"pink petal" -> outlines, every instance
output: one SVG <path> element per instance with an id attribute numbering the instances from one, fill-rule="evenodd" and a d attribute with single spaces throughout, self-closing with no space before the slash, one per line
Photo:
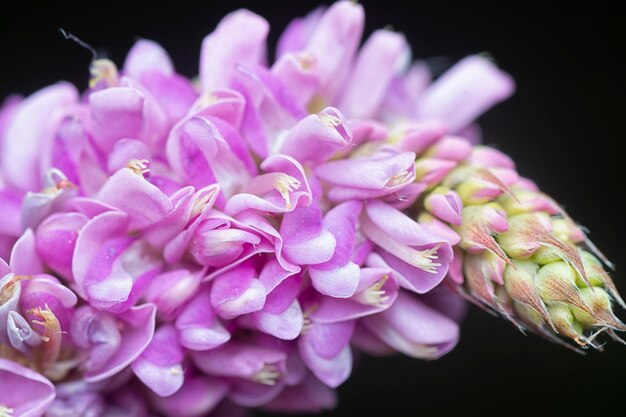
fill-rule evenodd
<path id="1" fill-rule="evenodd" d="M 265 53 L 265 42 L 269 29 L 269 24 L 261 17 L 247 10 L 243 9 L 229 14 L 222 19 L 215 30 L 203 40 L 200 61 L 200 77 L 203 90 L 207 91 L 216 87 L 228 87 L 236 64 L 254 64 L 261 61 Z"/>

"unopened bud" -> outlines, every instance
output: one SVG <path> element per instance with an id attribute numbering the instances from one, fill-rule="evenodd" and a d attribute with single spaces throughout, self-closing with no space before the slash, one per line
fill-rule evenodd
<path id="1" fill-rule="evenodd" d="M 440 219 L 454 225 L 458 225 L 461 224 L 461 213 L 463 206 L 461 199 L 457 193 L 445 187 L 440 186 L 433 190 L 426 198 L 424 204 L 426 209 L 431 213 Z"/>
<path id="2" fill-rule="evenodd" d="M 425 158 L 421 159 L 418 159 L 415 165 L 415 175 L 417 181 L 430 185 L 437 184 L 443 180 L 457 164 L 456 162 L 444 159 L 430 158 Z"/>
<path id="3" fill-rule="evenodd" d="M 570 308 L 561 304 L 555 304 L 547 308 L 553 322 L 559 334 L 570 338 L 577 342 L 579 345 L 584 346 L 588 345 L 587 339 L 585 337 L 583 332 L 584 330 L 582 324 L 576 320 Z"/>
<path id="4" fill-rule="evenodd" d="M 501 196 L 498 201 L 502 206 L 509 216 L 528 213 L 538 212 L 542 212 L 553 215 L 559 213 L 560 209 L 551 199 L 544 195 L 533 191 L 514 189 L 512 194 L 506 194 Z"/>
<path id="5" fill-rule="evenodd" d="M 507 292 L 513 300 L 526 305 L 531 308 L 553 327 L 552 323 L 543 300 L 541 299 L 535 283 L 538 267 L 534 262 L 521 260 L 518 260 L 507 266 L 504 275 L 504 284 Z"/>
<path id="6" fill-rule="evenodd" d="M 527 214 L 521 214 L 509 217 L 509 230 L 498 236 L 498 242 L 509 256 L 516 259 L 523 259 L 532 256 L 542 245 L 542 238 L 544 234 L 549 233 L 550 229 L 550 220 L 547 214 L 540 213 L 531 213 Z"/>
<path id="7" fill-rule="evenodd" d="M 438 141 L 425 152 L 423 156 L 456 161 L 460 162 L 466 160 L 472 153 L 472 144 L 465 139 L 451 136 L 447 136 Z"/>
<path id="8" fill-rule="evenodd" d="M 614 316 L 611 307 L 611 300 L 609 294 L 601 288 L 594 287 L 580 289 L 581 298 L 590 308 L 592 314 L 573 306 L 572 311 L 576 319 L 587 326 L 606 327 L 618 330 L 626 330 L 626 326 Z"/>
<path id="9" fill-rule="evenodd" d="M 568 305 L 576 307 L 581 310 L 591 314 L 590 308 L 581 298 L 576 282 L 577 273 L 571 266 L 564 262 L 554 262 L 540 268 L 537 274 L 535 282 L 540 296 L 544 302 L 549 302 L 564 303 Z"/>

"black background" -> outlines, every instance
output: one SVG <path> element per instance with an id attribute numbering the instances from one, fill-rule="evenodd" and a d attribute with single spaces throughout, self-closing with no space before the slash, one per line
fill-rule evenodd
<path id="1" fill-rule="evenodd" d="M 573 217 L 593 231 L 591 238 L 618 266 L 615 276 L 618 287 L 626 294 L 624 227 L 625 208 L 622 204 L 626 162 L 624 151 L 625 89 L 623 58 L 626 54 L 623 8 L 595 10 L 589 4 L 578 10 L 493 6 L 481 8 L 474 5 L 424 2 L 409 7 L 399 2 L 365 2 L 368 32 L 389 25 L 405 33 L 417 57 L 440 57 L 443 65 L 471 53 L 488 52 L 517 80 L 518 90 L 514 98 L 482 117 L 486 143 L 495 145 L 516 159 L 521 173 L 536 180 L 542 188 L 566 206 Z M 366 358 L 354 371 L 349 381 L 340 388 L 340 408 L 325 416 L 360 416 L 499 415 L 542 413 L 581 415 L 612 413 L 623 416 L 626 387 L 626 347 L 609 342 L 604 353 L 591 352 L 585 358 L 532 336 L 524 337 L 505 322 L 472 309 L 463 326 L 460 346 L 436 363 L 399 357 L 391 359 Z M 244 6 L 265 16 L 272 25 L 272 43 L 291 17 L 304 14 L 318 3 L 309 1 L 233 2 L 186 4 L 180 1 L 146 5 L 91 1 L 79 5 L 59 2 L 42 5 L 21 4 L 16 12 L 0 11 L 0 98 L 14 92 L 25 94 L 63 78 L 85 87 L 90 54 L 62 37 L 57 31 L 60 26 L 89 42 L 120 64 L 136 37 L 152 38 L 166 47 L 180 72 L 189 76 L 196 74 L 200 42 L 226 12 Z"/>

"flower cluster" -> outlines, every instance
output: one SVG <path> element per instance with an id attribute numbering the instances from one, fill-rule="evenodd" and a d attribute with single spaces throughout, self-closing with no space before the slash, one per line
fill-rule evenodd
<path id="1" fill-rule="evenodd" d="M 349 377 L 355 351 L 378 355 L 399 352 L 422 359 L 437 359 L 456 346 L 464 304 L 460 295 L 500 313 L 520 326 L 556 339 L 558 333 L 588 347 L 599 331 L 624 329 L 611 310 L 612 298 L 622 302 L 597 257 L 581 249 L 588 244 L 582 232 L 557 205 L 517 174 L 509 158 L 494 150 L 475 145 L 480 137 L 473 119 L 514 92 L 513 81 L 484 57 L 468 56 L 433 82 L 427 65 L 412 62 L 410 49 L 402 35 L 386 29 L 374 32 L 359 49 L 365 16 L 359 3 L 341 1 L 291 22 L 279 40 L 275 62 L 268 66 L 265 46 L 269 25 L 263 18 L 243 9 L 230 14 L 203 40 L 197 84 L 176 73 L 168 54 L 154 41 L 137 41 L 119 71 L 113 62 L 99 58 L 92 63 L 89 89 L 82 95 L 67 82 L 49 86 L 25 99 L 10 97 L 0 112 L 0 416 L 175 416 L 234 415 L 245 408 L 258 407 L 273 411 L 312 412 L 335 407 L 335 388 Z"/>

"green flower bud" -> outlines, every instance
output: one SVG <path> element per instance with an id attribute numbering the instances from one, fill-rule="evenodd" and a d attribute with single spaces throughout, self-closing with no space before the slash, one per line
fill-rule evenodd
<path id="1" fill-rule="evenodd" d="M 504 275 L 504 285 L 507 292 L 514 301 L 525 304 L 536 311 L 543 319 L 553 327 L 551 320 L 548 314 L 546 306 L 540 296 L 535 283 L 538 269 L 538 265 L 531 261 L 523 260 L 518 260 L 507 266 Z"/>
<path id="2" fill-rule="evenodd" d="M 532 257 L 532 260 L 540 265 L 544 265 L 549 264 L 555 262 L 559 262 L 563 260 L 564 256 L 562 252 L 558 249 L 554 247 L 550 246 L 542 246 L 536 251 Z"/>

